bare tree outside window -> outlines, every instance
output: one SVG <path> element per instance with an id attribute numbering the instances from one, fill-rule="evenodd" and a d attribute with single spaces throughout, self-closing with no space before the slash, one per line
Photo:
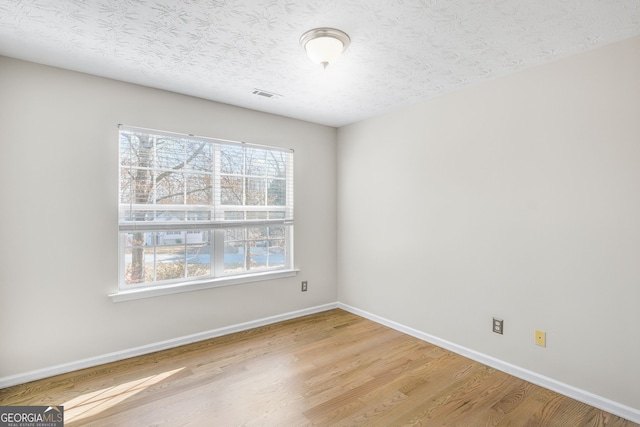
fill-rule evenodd
<path id="1" fill-rule="evenodd" d="M 287 261 L 289 234 L 292 219 L 292 152 L 242 144 L 225 144 L 209 139 L 125 129 L 120 130 L 120 214 L 122 273 L 123 285 L 135 285 L 241 273 L 289 267 Z M 216 255 L 216 240 L 221 240 L 222 251 Z"/>
<path id="2" fill-rule="evenodd" d="M 136 222 L 161 221 L 169 222 L 200 217 L 206 219 L 211 217 L 208 212 L 189 209 L 186 207 L 210 206 L 212 202 L 213 176 L 211 172 L 213 163 L 213 154 L 209 143 L 130 132 L 121 132 L 121 197 L 121 203 L 134 205 L 141 208 L 131 209 L 130 213 Z M 148 255 L 159 256 L 181 251 L 180 245 L 188 243 L 185 235 L 183 239 L 166 239 L 172 244 L 158 245 L 159 237 L 167 237 L 156 233 L 135 232 L 130 234 L 131 261 L 126 272 L 125 283 L 137 283 L 198 275 L 198 271 L 187 271 L 188 263 L 175 254 L 174 259 L 178 262 L 146 263 L 144 258 Z M 144 253 L 147 248 L 153 250 L 152 254 Z M 207 240 L 198 242 L 201 246 L 209 242 Z M 192 252 L 195 247 L 188 247 Z M 144 268 L 150 264 L 150 269 Z"/>

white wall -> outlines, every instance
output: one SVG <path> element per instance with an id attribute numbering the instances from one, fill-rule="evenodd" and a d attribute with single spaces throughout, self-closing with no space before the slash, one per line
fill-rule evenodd
<path id="1" fill-rule="evenodd" d="M 338 132 L 338 261 L 339 300 L 346 304 L 640 410 L 640 128 L 640 38 L 635 38 L 462 90 L 393 113 L 341 128 Z M 547 348 L 535 347 L 533 336 L 536 328 L 547 331 Z M 492 315 L 505 320 L 505 334 L 501 336 L 491 332 Z"/>
<path id="2" fill-rule="evenodd" d="M 639 409 L 640 351 L 640 37 L 443 96 L 400 111 L 339 129 L 337 152 L 335 129 L 114 81 L 0 57 L 0 378 L 340 300 L 350 305 L 613 400 Z M 296 265 L 302 269 L 298 277 L 115 303 L 106 296 L 117 287 L 117 123 L 295 148 L 296 156 Z M 492 315 L 505 319 L 505 335 L 499 336 L 489 330 Z M 547 330 L 548 348 L 533 345 L 533 329 Z M 339 267 L 336 271 L 336 172 L 339 180 L 337 218 Z M 309 293 L 299 292 L 299 280 L 309 280 Z"/>
<path id="3" fill-rule="evenodd" d="M 337 301 L 336 266 L 336 129 L 138 86 L 0 57 L 0 378 L 41 369 L 249 321 Z M 295 263 L 301 270 L 297 277 L 114 303 L 107 295 L 117 290 L 118 123 L 295 149 Z M 300 280 L 309 280 L 309 292 L 300 293 Z"/>

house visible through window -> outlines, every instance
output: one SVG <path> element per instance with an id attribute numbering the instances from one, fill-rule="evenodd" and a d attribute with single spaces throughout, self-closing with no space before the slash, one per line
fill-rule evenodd
<path id="1" fill-rule="evenodd" d="M 119 132 L 120 162 L 119 240 L 120 290 L 218 280 L 231 277 L 292 269 L 293 209 L 293 154 L 291 150 L 121 126 Z"/>

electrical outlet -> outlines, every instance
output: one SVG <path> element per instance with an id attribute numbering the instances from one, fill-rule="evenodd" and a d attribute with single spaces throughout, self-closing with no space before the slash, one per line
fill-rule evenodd
<path id="1" fill-rule="evenodd" d="M 306 292 L 308 288 L 308 286 L 307 281 L 302 281 L 301 286 L 301 290 L 302 292 Z"/>
<path id="2" fill-rule="evenodd" d="M 538 330 L 535 330 L 535 344 L 539 346 L 546 347 L 546 332 Z"/>
<path id="3" fill-rule="evenodd" d="M 494 333 L 503 334 L 504 321 L 501 319 L 493 318 L 492 329 Z"/>

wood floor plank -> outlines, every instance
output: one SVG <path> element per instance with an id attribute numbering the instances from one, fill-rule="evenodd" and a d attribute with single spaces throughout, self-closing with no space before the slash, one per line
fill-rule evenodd
<path id="1" fill-rule="evenodd" d="M 634 423 L 511 376 L 415 338 L 341 310 L 324 312 L 151 354 L 41 380 L 0 390 L 0 405 L 65 405 L 65 426 L 240 426 L 419 426 L 485 426 L 640 427 Z"/>

